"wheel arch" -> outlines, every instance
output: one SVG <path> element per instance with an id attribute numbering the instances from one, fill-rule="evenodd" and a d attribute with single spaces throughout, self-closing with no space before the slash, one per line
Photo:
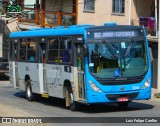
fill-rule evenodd
<path id="1" fill-rule="evenodd" d="M 24 81 L 27 82 L 25 81 L 30 80 L 30 76 L 28 74 L 26 75 L 25 76 Z"/>
<path id="2" fill-rule="evenodd" d="M 71 82 L 69 80 L 65 80 L 63 84 L 63 96 L 65 99 L 65 87 L 68 88 L 72 88 Z"/>
<path id="3" fill-rule="evenodd" d="M 28 87 L 27 86 L 26 82 L 28 81 L 26 80 L 30 80 L 30 76 L 28 74 L 26 75 L 25 76 L 24 81 L 24 85 L 25 87 L 24 88 Z"/>

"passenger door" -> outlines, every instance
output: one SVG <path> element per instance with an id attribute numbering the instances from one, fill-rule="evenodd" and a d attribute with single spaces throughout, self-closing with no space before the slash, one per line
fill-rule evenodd
<path id="1" fill-rule="evenodd" d="M 85 89 L 86 89 L 85 83 L 85 79 L 84 66 L 84 55 L 83 48 L 83 44 L 77 44 L 76 47 L 76 54 L 77 60 L 76 58 L 77 63 L 77 67 L 78 81 L 78 89 L 79 99 L 84 100 L 86 99 Z"/>
<path id="2" fill-rule="evenodd" d="M 40 59 L 40 63 L 41 62 L 43 66 L 42 70 L 43 68 L 42 72 L 44 72 L 39 74 L 43 74 L 43 93 L 48 93 L 47 83 L 46 72 L 46 43 L 40 43 L 40 51 L 39 49 L 40 53 L 40 57 L 39 55 Z"/>
<path id="3" fill-rule="evenodd" d="M 15 81 L 14 80 L 15 84 L 15 86 L 14 84 L 15 88 L 18 88 L 19 86 L 19 81 L 18 68 L 18 57 L 19 51 L 19 47 L 18 43 L 14 43 L 13 46 L 13 60 L 15 63 L 14 67 L 15 66 L 14 70 L 16 71 L 14 73 L 16 74 L 14 75 Z M 15 41 L 17 41 L 16 39 Z"/>

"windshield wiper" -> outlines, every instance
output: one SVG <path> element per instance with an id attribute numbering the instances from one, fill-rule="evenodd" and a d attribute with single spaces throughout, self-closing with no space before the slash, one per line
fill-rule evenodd
<path id="1" fill-rule="evenodd" d="M 132 44 L 131 46 L 132 42 L 130 42 L 123 56 L 124 57 L 126 57 L 129 53 L 132 46 Z"/>
<path id="2" fill-rule="evenodd" d="M 130 43 L 129 41 L 129 44 L 122 58 L 122 60 L 123 58 L 125 62 L 125 66 L 128 65 L 131 60 L 131 58 L 129 58 L 129 59 L 126 63 L 125 57 L 127 57 L 130 53 L 130 52 L 132 45 L 133 39 Z"/>
<path id="3" fill-rule="evenodd" d="M 112 55 L 113 56 L 114 56 L 116 60 L 118 58 L 115 53 L 109 45 L 110 44 L 105 43 L 109 51 Z"/>

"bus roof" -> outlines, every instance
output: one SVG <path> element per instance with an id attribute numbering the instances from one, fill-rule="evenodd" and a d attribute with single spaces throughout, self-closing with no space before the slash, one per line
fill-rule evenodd
<path id="1" fill-rule="evenodd" d="M 89 27 L 93 27 L 95 25 L 71 25 L 73 26 L 69 26 L 66 28 L 63 26 L 57 26 L 54 28 L 33 28 L 27 31 L 14 32 L 10 33 L 10 36 L 8 37 L 12 38 L 27 37 L 31 37 L 46 36 L 57 36 L 64 35 L 62 36 L 69 35 L 81 35 L 85 34 L 85 29 Z"/>
<path id="2" fill-rule="evenodd" d="M 10 38 L 25 37 L 33 37 L 37 36 L 35 37 L 42 36 L 52 36 L 67 35 L 73 35 L 74 33 L 74 35 L 78 34 L 76 35 L 80 34 L 84 34 L 84 28 L 80 28 L 76 29 L 78 28 L 72 29 L 67 28 L 61 29 L 43 29 L 45 28 L 41 29 L 31 30 L 20 32 L 14 32 L 10 33 Z"/>
<path id="3" fill-rule="evenodd" d="M 86 25 L 72 25 L 74 26 L 69 26 L 66 28 L 62 26 L 58 26 L 54 28 L 39 28 L 31 29 L 27 31 L 14 32 L 10 33 L 10 36 L 8 37 L 13 38 L 34 37 L 45 36 L 43 37 L 48 36 L 59 36 L 64 35 L 62 36 L 73 35 L 84 35 L 86 30 L 94 30 L 103 28 L 114 29 L 127 29 L 125 28 L 131 29 L 140 28 L 138 29 L 142 28 L 141 29 L 143 28 L 139 26 L 132 26 L 124 25 L 108 26 L 102 26 Z"/>
<path id="4" fill-rule="evenodd" d="M 103 25 L 105 26 L 101 26 L 91 27 L 87 29 L 89 30 L 93 30 L 104 29 L 111 30 L 109 29 L 118 30 L 123 30 L 121 29 L 125 30 L 123 29 L 128 30 L 133 29 L 131 30 L 136 29 L 143 29 L 143 27 L 141 26 L 125 25 L 114 25 L 108 26 L 110 25 Z"/>

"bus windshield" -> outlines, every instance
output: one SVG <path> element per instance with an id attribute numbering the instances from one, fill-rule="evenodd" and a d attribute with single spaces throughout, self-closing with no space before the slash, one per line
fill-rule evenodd
<path id="1" fill-rule="evenodd" d="M 115 42 L 114 42 L 92 43 L 88 44 L 89 52 L 89 66 L 91 74 L 99 78 L 108 78 L 127 77 L 131 77 L 138 76 L 143 74 L 148 70 L 148 66 L 147 57 L 145 40 L 142 40 L 122 41 L 119 40 Z"/>

